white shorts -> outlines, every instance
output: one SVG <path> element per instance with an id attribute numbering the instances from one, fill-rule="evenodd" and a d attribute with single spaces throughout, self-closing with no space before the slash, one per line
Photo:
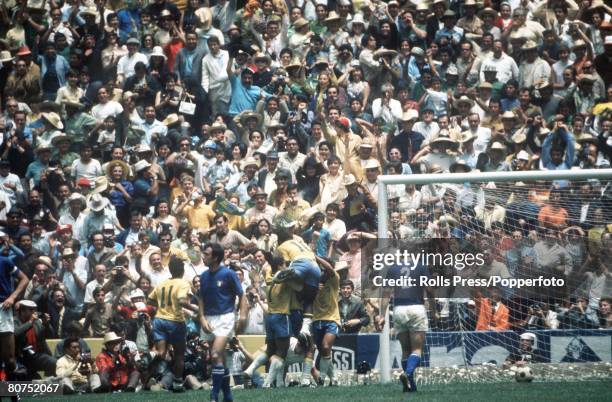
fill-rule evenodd
<path id="1" fill-rule="evenodd" d="M 420 331 L 424 332 L 428 330 L 428 320 L 425 306 L 421 305 L 409 305 L 407 306 L 395 306 L 393 312 L 393 319 L 394 327 L 397 333 L 412 331 Z"/>
<path id="2" fill-rule="evenodd" d="M 14 323 L 13 312 L 12 308 L 5 310 L 0 308 L 0 333 L 14 333 Z"/>
<path id="3" fill-rule="evenodd" d="M 205 333 L 202 329 L 201 331 L 201 338 L 209 340 L 217 336 L 224 337 L 231 337 L 233 336 L 235 321 L 235 312 L 231 312 L 226 314 L 205 316 L 205 317 L 209 324 L 212 329 L 212 334 Z"/>

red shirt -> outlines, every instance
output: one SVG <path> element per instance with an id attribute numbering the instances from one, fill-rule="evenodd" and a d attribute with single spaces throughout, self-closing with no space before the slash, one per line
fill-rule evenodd
<path id="1" fill-rule="evenodd" d="M 120 355 L 117 357 L 106 352 L 107 351 L 103 351 L 96 356 L 96 365 L 100 374 L 104 372 L 109 372 L 109 379 L 110 383 L 114 389 L 120 388 L 126 385 L 128 381 L 129 371 L 125 358 Z M 115 367 L 115 360 L 119 358 L 119 365 Z"/>

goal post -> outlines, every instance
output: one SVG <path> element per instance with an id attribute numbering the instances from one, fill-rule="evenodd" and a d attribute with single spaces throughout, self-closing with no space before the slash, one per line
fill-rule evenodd
<path id="1" fill-rule="evenodd" d="M 584 170 L 563 170 L 507 172 L 480 172 L 398 175 L 382 175 L 378 177 L 378 239 L 385 239 L 389 238 L 389 186 L 396 185 L 418 185 L 479 183 L 507 183 L 505 188 L 509 188 L 511 182 L 558 181 L 586 181 L 594 179 L 601 181 L 612 181 L 612 169 L 586 169 Z M 391 374 L 390 335 L 389 311 L 381 312 L 386 317 L 384 327 L 380 335 L 379 348 L 380 380 L 384 383 L 390 382 L 392 378 Z M 529 188 L 529 184 L 525 185 Z"/>

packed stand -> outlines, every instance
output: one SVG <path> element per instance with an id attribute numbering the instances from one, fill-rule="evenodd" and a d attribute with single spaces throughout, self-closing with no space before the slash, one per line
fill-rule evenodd
<path id="1" fill-rule="evenodd" d="M 203 387 L 210 378 L 219 390 L 227 381 L 265 385 L 255 369 L 268 361 L 276 374 L 293 357 L 310 370 L 315 342 L 323 358 L 313 377 L 334 380 L 329 358 L 335 334 L 380 331 L 382 319 L 377 300 L 361 298 L 362 246 L 376 235 L 378 219 L 389 220 L 389 239 L 453 239 L 459 247 L 486 253 L 484 275 L 515 277 L 531 272 L 562 275 L 570 285 L 559 291 L 521 296 L 500 288 L 487 294 L 439 295 L 432 309 L 432 330 L 512 330 L 611 327 L 612 186 L 608 181 L 510 183 L 503 186 L 396 185 L 389 187 L 389 217 L 377 217 L 378 175 L 610 168 L 612 153 L 612 9 L 598 0 L 481 2 L 340 0 L 327 2 L 262 0 L 174 1 L 9 0 L 0 5 L 0 142 L 0 221 L 2 228 L 0 341 L 15 348 L 2 348 L 3 375 L 27 379 L 43 374 L 60 377 L 66 392 L 155 390 Z M 312 324 L 335 323 L 314 340 L 295 327 L 291 337 L 265 321 L 271 314 L 289 314 L 290 290 L 273 286 L 275 276 L 294 260 L 294 254 L 319 264 L 324 278 L 314 302 L 315 314 L 323 296 L 335 306 Z M 207 293 L 200 286 L 211 266 L 229 268 L 240 301 L 240 333 L 267 335 L 267 348 L 251 355 L 231 332 L 221 350 L 209 336 Z M 103 337 L 103 352 L 93 356 L 85 338 Z M 52 352 L 46 339 L 62 339 Z M 185 321 L 185 332 L 176 331 L 175 321 Z M 267 384 L 283 384 L 282 378 L 266 378 Z M 232 302 L 223 313 L 236 311 Z"/>

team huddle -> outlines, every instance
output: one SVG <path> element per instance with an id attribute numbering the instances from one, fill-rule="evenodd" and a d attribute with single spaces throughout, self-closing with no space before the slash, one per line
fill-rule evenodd
<path id="1" fill-rule="evenodd" d="M 324 384 L 328 377 L 330 385 L 334 383 L 334 367 L 331 360 L 331 349 L 339 330 L 340 316 L 338 309 L 339 276 L 330 262 L 316 256 L 301 238 L 293 236 L 294 221 L 282 224 L 279 233 L 279 245 L 271 263 L 272 270 L 266 277 L 267 289 L 268 313 L 265 320 L 266 344 L 255 356 L 248 368 L 244 370 L 245 384 L 250 384 L 258 368 L 269 362 L 269 369 L 263 387 L 283 387 L 287 364 L 303 363 L 302 385 L 310 385 L 315 374 L 317 384 Z M 182 260 L 172 257 L 169 267 L 172 277 L 158 285 L 149 296 L 149 302 L 158 308 L 152 323 L 155 348 L 153 364 L 165 364 L 167 351 L 172 345 L 174 360 L 172 370 L 174 377 L 172 391 L 183 392 L 183 376 L 187 329 L 183 309 L 197 312 L 202 338 L 211 342 L 212 376 L 211 400 L 217 401 L 222 391 L 224 401 L 231 401 L 230 372 L 225 361 L 227 344 L 243 329 L 246 320 L 247 298 L 235 271 L 223 265 L 224 250 L 218 243 L 209 243 L 203 249 L 204 262 L 209 268 L 200 276 L 200 292 L 197 306 L 189 302 L 190 284 L 182 279 L 184 271 Z M 316 346 L 320 354 L 319 370 L 313 370 L 313 358 Z"/>

